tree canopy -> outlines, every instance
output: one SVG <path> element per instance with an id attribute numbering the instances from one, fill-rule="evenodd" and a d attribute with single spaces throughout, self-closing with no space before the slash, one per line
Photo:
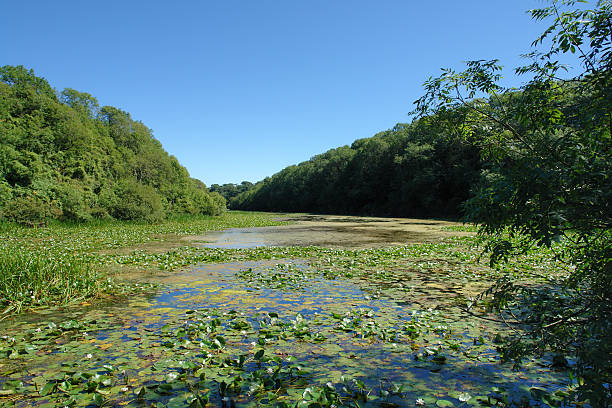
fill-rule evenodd
<path id="1" fill-rule="evenodd" d="M 424 120 L 411 124 L 399 124 L 370 138 L 356 140 L 351 146 L 345 146 L 330 150 L 298 165 L 290 166 L 276 174 L 259 182 L 250 189 L 230 199 L 230 208 L 273 211 L 288 211 L 401 216 L 459 217 L 461 203 L 469 197 L 470 188 L 478 178 L 481 165 L 478 148 L 459 138 L 452 129 L 440 129 L 435 122 Z"/>
<path id="2" fill-rule="evenodd" d="M 228 202 L 234 197 L 241 193 L 246 191 L 253 187 L 253 183 L 248 181 L 244 181 L 239 184 L 228 183 L 221 185 L 217 184 L 213 184 L 209 187 L 211 192 L 216 192 L 223 196 Z"/>
<path id="3" fill-rule="evenodd" d="M 533 62 L 515 69 L 518 74 L 527 74 L 531 77 L 520 90 L 500 86 L 502 68 L 497 61 L 469 61 L 465 71 L 444 70 L 441 76 L 429 79 L 425 84 L 425 95 L 417 101 L 416 113 L 423 117 L 436 117 L 445 126 L 460 129 L 463 137 L 479 147 L 485 164 L 485 175 L 465 205 L 467 220 L 479 225 L 493 264 L 499 264 L 509 257 L 536 247 L 547 247 L 556 251 L 557 259 L 567 265 L 567 277 L 550 280 L 550 285 L 542 287 L 525 287 L 511 274 L 502 279 L 481 298 L 524 330 L 511 335 L 503 350 L 505 358 L 518 361 L 534 352 L 552 351 L 576 358 L 576 364 L 572 366 L 579 399 L 589 400 L 592 406 L 609 406 L 612 402 L 612 208 L 612 99 L 612 6 L 610 1 L 599 1 L 594 9 L 582 6 L 580 1 L 551 1 L 548 7 L 531 10 L 533 19 L 552 22 L 534 42 L 535 51 L 527 55 Z M 564 79 L 559 75 L 563 67 L 559 61 L 561 54 L 576 54 L 581 62 L 582 72 L 574 78 Z M 458 110 L 467 112 L 461 122 L 446 114 Z"/>
<path id="4" fill-rule="evenodd" d="M 202 183 L 189 177 L 187 170 L 172 156 L 167 153 L 144 124 L 131 118 L 130 114 L 115 107 L 99 105 L 95 96 L 69 88 L 57 93 L 47 81 L 22 66 L 2 66 L 0 70 L 0 217 L 24 223 L 35 223 L 51 219 L 82 221 L 94 218 L 136 219 L 153 221 L 175 214 L 219 214 L 225 207 L 225 201 L 218 193 L 210 193 Z"/>

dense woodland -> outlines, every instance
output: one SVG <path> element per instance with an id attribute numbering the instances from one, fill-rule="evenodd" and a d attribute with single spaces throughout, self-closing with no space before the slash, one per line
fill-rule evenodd
<path id="1" fill-rule="evenodd" d="M 489 132 L 506 132 L 505 124 L 488 121 L 478 128 L 472 127 L 467 135 L 465 131 L 474 119 L 473 114 L 467 106 L 461 105 L 430 114 L 409 124 L 399 124 L 370 138 L 356 140 L 352 145 L 332 149 L 297 165 L 292 165 L 239 193 L 238 187 L 248 187 L 244 182 L 241 186 L 229 184 L 215 188 L 229 201 L 231 209 L 305 212 L 412 217 L 436 217 L 459 218 L 464 215 L 464 203 L 479 189 L 483 188 L 499 175 L 499 163 L 488 150 L 500 148 L 492 143 L 485 145 L 481 144 L 482 137 Z M 555 110 L 566 120 L 563 127 L 577 129 L 592 125 L 591 117 L 584 114 L 584 105 L 588 106 L 590 96 L 580 94 L 582 87 L 576 82 L 557 82 L 551 91 L 555 94 Z M 514 91 L 488 99 L 477 99 L 470 102 L 470 106 L 484 105 L 497 115 L 504 115 L 513 128 L 524 130 L 528 127 L 521 122 L 530 104 L 537 103 L 528 92 Z M 509 158 L 505 158 L 505 168 L 510 164 Z"/>
<path id="2" fill-rule="evenodd" d="M 458 216 L 461 204 L 469 197 L 470 189 L 478 179 L 481 167 L 478 148 L 429 121 L 420 121 L 413 124 L 399 124 L 392 129 L 378 134 L 371 138 L 357 140 L 350 146 L 345 146 L 330 150 L 307 161 L 284 169 L 278 173 L 258 183 L 251 189 L 231 199 L 231 207 L 236 209 L 378 215 L 453 217 Z"/>
<path id="3" fill-rule="evenodd" d="M 97 99 L 87 93 L 66 89 L 58 93 L 47 81 L 21 66 L 5 66 L 0 69 L 0 218 L 26 223 L 37 223 L 52 219 L 84 221 L 94 218 L 135 219 L 153 221 L 177 214 L 218 214 L 225 209 L 225 200 L 218 193 L 210 193 L 202 182 L 192 178 L 175 157 L 169 155 L 144 124 L 131 118 L 130 114 L 112 106 L 99 107 Z"/>

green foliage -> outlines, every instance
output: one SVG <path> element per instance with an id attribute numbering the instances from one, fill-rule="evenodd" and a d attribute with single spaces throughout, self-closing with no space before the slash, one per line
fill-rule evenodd
<path id="1" fill-rule="evenodd" d="M 3 217 L 21 224 L 33 226 L 44 225 L 49 219 L 58 218 L 62 215 L 62 211 L 52 203 L 46 201 L 33 195 L 30 196 L 16 197 L 8 201 L 4 207 L 2 213 Z"/>
<path id="2" fill-rule="evenodd" d="M 89 94 L 84 92 L 80 92 L 70 88 L 67 88 L 62 91 L 60 95 L 60 100 L 64 103 L 80 113 L 84 113 L 92 119 L 98 115 L 99 109 L 99 105 L 97 99 Z"/>
<path id="3" fill-rule="evenodd" d="M 459 217 L 460 205 L 469 195 L 470 186 L 479 178 L 480 162 L 477 149 L 449 132 L 443 131 L 434 123 L 420 121 L 411 125 L 399 124 L 389 131 L 382 132 L 371 138 L 357 140 L 351 145 L 333 149 L 296 166 L 290 166 L 271 177 L 259 182 L 252 188 L 232 198 L 229 203 L 232 208 L 280 211 L 407 216 Z"/>
<path id="4" fill-rule="evenodd" d="M 90 94 L 70 89 L 63 90 L 58 97 L 47 81 L 21 66 L 2 66 L 0 72 L 0 213 L 4 218 L 20 222 L 56 218 L 74 221 L 87 221 L 93 217 L 104 218 L 110 215 L 122 219 L 157 220 L 171 214 L 220 214 L 225 208 L 225 203 L 215 194 L 211 194 L 201 182 L 196 183 L 175 158 L 167 154 L 145 125 L 132 119 L 128 112 L 109 106 L 99 107 L 97 100 Z"/>
<path id="5" fill-rule="evenodd" d="M 131 180 L 122 180 L 114 186 L 113 190 L 105 198 L 105 207 L 109 209 L 109 212 L 114 218 L 124 220 L 144 220 L 153 222 L 158 221 L 164 218 L 161 199 L 160 196 L 153 187 L 144 185 Z"/>
<path id="6" fill-rule="evenodd" d="M 54 90 L 44 78 L 36 77 L 32 69 L 28 70 L 22 66 L 3 66 L 0 70 L 0 80 L 12 87 L 19 93 L 29 93 L 44 96 L 52 100 L 58 100 Z"/>
<path id="7" fill-rule="evenodd" d="M 14 248 L 11 251 L 0 251 L 0 304 L 3 308 L 2 313 L 18 313 L 25 309 L 56 304 L 65 304 L 98 294 L 101 290 L 101 285 L 96 274 L 83 258 L 68 254 L 58 257 L 48 251 L 30 251 L 22 249 Z"/>
<path id="8" fill-rule="evenodd" d="M 221 185 L 215 184 L 210 185 L 210 191 L 219 193 L 222 196 L 229 202 L 232 198 L 252 188 L 253 187 L 253 183 L 246 181 L 241 182 L 243 183 L 237 184 L 229 183 Z"/>
<path id="9" fill-rule="evenodd" d="M 212 192 L 209 196 L 211 198 L 212 204 L 211 202 L 210 213 L 212 215 L 219 215 L 226 211 L 226 200 L 223 196 L 216 192 Z M 201 211 L 202 214 L 205 214 L 205 211 Z"/>
<path id="10" fill-rule="evenodd" d="M 557 258 L 567 265 L 568 275 L 538 287 L 521 286 L 509 275 L 486 293 L 490 298 L 489 305 L 513 319 L 530 334 L 511 336 L 506 346 L 505 357 L 517 361 L 532 353 L 550 350 L 578 358 L 573 371 L 578 385 L 578 398 L 589 400 L 593 406 L 608 406 L 612 401 L 610 385 L 612 381 L 612 206 L 612 102 L 611 98 L 612 80 L 612 2 L 600 1 L 594 9 L 578 8 L 575 1 L 552 1 L 550 6 L 530 11 L 535 20 L 552 19 L 552 23 L 533 44 L 540 47 L 546 39 L 551 47 L 544 52 L 531 52 L 532 64 L 515 69 L 520 74 L 531 73 L 532 77 L 520 91 L 500 87 L 501 67 L 496 61 L 470 61 L 465 71 L 444 70 L 440 77 L 429 79 L 425 84 L 426 94 L 417 101 L 416 113 L 423 115 L 433 114 L 442 121 L 442 126 L 460 129 L 465 139 L 478 145 L 486 158 L 487 173 L 465 206 L 468 220 L 481 225 L 480 233 L 488 238 L 486 249 L 491 255 L 491 263 L 497 264 L 536 246 L 557 249 Z M 560 79 L 557 74 L 562 67 L 557 59 L 558 54 L 576 53 L 583 64 L 583 73 L 571 80 Z M 454 111 L 466 112 L 462 121 L 445 115 Z"/>
<path id="11" fill-rule="evenodd" d="M 78 183 L 63 183 L 53 187 L 57 196 L 62 213 L 62 219 L 79 222 L 91 220 L 92 215 L 89 203 L 94 200 L 94 194 L 90 192 L 87 194 Z"/>
<path id="12" fill-rule="evenodd" d="M 1 182 L 0 183 L 0 208 L 3 208 L 12 198 L 13 197 L 12 190 L 9 184 L 4 181 L 3 181 Z"/>

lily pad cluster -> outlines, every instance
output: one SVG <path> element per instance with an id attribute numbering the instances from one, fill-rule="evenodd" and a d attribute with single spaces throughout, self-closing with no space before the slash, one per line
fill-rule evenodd
<path id="1" fill-rule="evenodd" d="M 136 268 L 149 272 L 132 281 L 103 280 L 113 298 L 108 302 L 86 302 L 6 319 L 0 323 L 0 406 L 85 407 L 105 406 L 164 407 L 244 406 L 319 407 L 415 407 L 526 406 L 567 405 L 568 374 L 554 367 L 552 357 L 530 361 L 517 371 L 501 362 L 497 347 L 508 329 L 499 323 L 473 316 L 476 309 L 481 317 L 489 317 L 473 298 L 503 272 L 480 263 L 472 237 L 446 238 L 442 242 L 386 248 L 347 250 L 313 247 L 208 248 L 183 244 L 159 251 L 156 246 L 126 249 L 131 245 L 155 242 L 163 246 L 165 236 L 152 234 L 157 230 L 178 231 L 178 224 L 162 227 L 140 226 L 133 231 L 104 228 L 86 238 L 80 227 L 51 238 L 48 231 L 29 231 L 29 238 L 10 239 L 2 245 L 19 245 L 32 251 L 37 239 L 59 258 L 69 249 L 98 267 Z M 551 254 L 528 254 L 509 265 L 531 285 L 546 284 L 543 267 L 550 273 L 561 273 Z M 59 248 L 71 240 L 67 250 Z"/>
<path id="2" fill-rule="evenodd" d="M 319 307 L 305 308 L 299 314 L 280 308 L 261 307 L 256 312 L 250 307 L 226 309 L 220 299 L 218 307 L 169 313 L 160 318 L 156 300 L 134 299 L 126 305 L 131 311 L 121 314 L 118 307 L 92 313 L 93 320 L 70 319 L 57 323 L 34 322 L 26 325 L 22 336 L 2 339 L 2 354 L 16 365 L 2 386 L 2 403 L 17 406 L 142 406 L 175 407 L 220 406 L 303 406 L 307 407 L 358 406 L 412 406 L 422 401 L 424 405 L 449 406 L 510 405 L 532 400 L 530 390 L 533 385 L 547 387 L 528 373 L 517 388 L 516 377 L 509 367 L 501 367 L 493 346 L 477 324 L 466 324 L 447 312 L 400 308 L 386 300 L 366 300 L 364 291 L 362 298 L 339 304 L 329 303 L 322 314 Z M 329 292 L 323 291 L 310 296 L 328 296 Z M 260 296 L 270 289 L 257 289 Z"/>

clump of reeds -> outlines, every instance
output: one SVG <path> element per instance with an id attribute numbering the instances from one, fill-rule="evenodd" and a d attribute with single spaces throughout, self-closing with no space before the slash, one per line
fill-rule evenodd
<path id="1" fill-rule="evenodd" d="M 58 254 L 44 250 L 39 251 L 31 249 L 15 248 L 0 252 L 0 304 L 3 308 L 0 312 L 3 316 L 10 313 L 18 313 L 25 309 L 43 306 L 66 304 L 96 295 L 99 291 L 101 286 L 96 277 L 96 273 L 83 257 L 67 253 Z"/>

